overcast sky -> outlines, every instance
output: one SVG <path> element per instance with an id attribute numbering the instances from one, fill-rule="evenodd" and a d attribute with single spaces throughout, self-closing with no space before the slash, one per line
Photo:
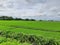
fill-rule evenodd
<path id="1" fill-rule="evenodd" d="M 4 15 L 5 17 L 5 15 L 9 16 L 18 17 L 22 17 L 23 18 L 27 16 L 28 18 L 32 17 L 30 18 L 41 19 L 54 19 L 59 20 L 60 18 L 60 0 L 0 0 L 0 16 Z"/>

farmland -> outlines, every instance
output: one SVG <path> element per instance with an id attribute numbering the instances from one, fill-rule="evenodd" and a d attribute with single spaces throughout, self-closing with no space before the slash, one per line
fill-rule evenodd
<path id="1" fill-rule="evenodd" d="M 11 32 L 16 32 L 16 33 L 19 33 L 19 32 L 24 34 L 28 34 L 28 35 L 36 35 L 36 36 L 41 36 L 44 37 L 45 39 L 55 39 L 56 41 L 60 42 L 60 22 L 59 21 L 17 21 L 17 20 L 11 20 L 11 21 L 8 20 L 8 21 L 7 20 L 0 20 L 0 31 L 11 31 Z M 26 45 L 30 45 L 26 43 Z M 14 44 L 14 41 L 12 43 Z M 11 42 L 8 42 L 8 43 L 11 43 Z M 4 43 L 4 45 L 7 45 Z M 2 43 L 1 45 L 3 45 Z M 23 45 L 25 45 L 24 43 Z M 17 42 L 15 41 L 15 42 Z M 20 45 L 18 44 L 18 45 Z M 18 43 L 18 42 L 17 43 Z M 8 44 L 7 44 L 8 45 Z M 12 44 L 11 44 L 12 45 Z M 17 44 L 16 44 L 17 45 Z M 22 44 L 21 44 L 22 45 Z"/>

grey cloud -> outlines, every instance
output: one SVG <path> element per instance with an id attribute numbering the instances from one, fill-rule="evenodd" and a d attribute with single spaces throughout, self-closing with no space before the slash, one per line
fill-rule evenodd
<path id="1" fill-rule="evenodd" d="M 60 15 L 60 0 L 0 0 L 0 15 L 8 15 L 9 14 L 9 16 L 16 16 L 16 17 L 27 16 L 28 17 L 29 16 L 29 17 L 32 16 L 32 18 L 34 18 L 34 16 L 37 16 L 35 17 L 36 19 L 40 19 L 41 18 L 41 19 L 53 19 L 54 18 L 54 19 L 57 19 L 58 17 L 60 17 L 59 15 Z M 48 18 L 46 18 L 47 16 Z M 41 17 L 39 18 L 39 17 Z M 42 16 L 41 15 L 42 15 Z"/>

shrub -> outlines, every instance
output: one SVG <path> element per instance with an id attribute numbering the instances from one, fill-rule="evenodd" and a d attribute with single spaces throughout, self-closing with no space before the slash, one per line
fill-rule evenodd
<path id="1" fill-rule="evenodd" d="M 2 36 L 8 38 L 15 39 L 20 42 L 22 43 L 27 42 L 32 44 L 33 45 L 59 45 L 59 43 L 52 39 L 48 40 L 47 40 L 40 36 L 30 35 L 25 35 L 22 33 L 17 33 L 9 31 L 0 31 L 0 36 Z M 7 41 L 5 40 L 0 40 L 0 43 Z"/>
<path id="2" fill-rule="evenodd" d="M 50 40 L 44 45 L 59 45 L 59 43 L 54 40 Z"/>

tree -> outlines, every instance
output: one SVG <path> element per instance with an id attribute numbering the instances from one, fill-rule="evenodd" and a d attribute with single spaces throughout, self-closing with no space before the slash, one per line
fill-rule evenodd
<path id="1" fill-rule="evenodd" d="M 15 18 L 15 20 L 24 20 L 21 18 Z"/>
<path id="2" fill-rule="evenodd" d="M 3 20 L 13 20 L 13 17 L 9 16 L 0 16 L 0 19 Z"/>

